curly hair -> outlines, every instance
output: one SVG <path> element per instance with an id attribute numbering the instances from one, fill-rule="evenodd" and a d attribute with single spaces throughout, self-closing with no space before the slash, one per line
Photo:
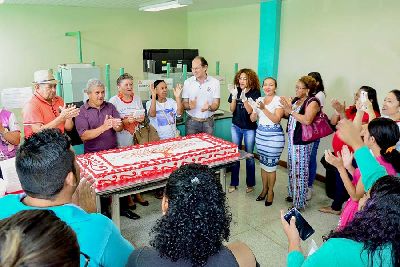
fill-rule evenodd
<path id="1" fill-rule="evenodd" d="M 212 172 L 205 166 L 198 164 L 189 164 L 181 167 L 170 175 L 164 193 L 165 196 L 168 200 L 168 211 L 162 218 L 158 220 L 151 232 L 154 236 L 150 243 L 159 253 L 161 257 L 165 257 L 175 262 L 180 259 L 187 260 L 194 266 L 205 266 L 209 257 L 217 253 L 222 249 L 224 240 L 228 241 L 230 233 L 230 224 L 232 216 L 226 203 L 226 196 L 222 189 L 222 185 L 216 181 Z"/>
<path id="2" fill-rule="evenodd" d="M 121 75 L 117 78 L 117 82 L 116 80 L 117 85 L 120 85 L 121 82 L 126 79 L 133 80 L 133 76 L 128 73 L 125 73 Z"/>
<path id="3" fill-rule="evenodd" d="M 49 210 L 25 210 L 17 213 L 10 217 L 0 221 L 0 266 L 7 267 L 21 266 L 34 267 L 46 266 L 51 267 L 59 266 L 72 267 L 78 267 L 80 262 L 80 250 L 75 232 L 69 226 L 56 216 L 54 212 Z"/>
<path id="4" fill-rule="evenodd" d="M 255 71 L 251 69 L 250 69 L 245 68 L 238 71 L 235 76 L 233 82 L 235 85 L 239 84 L 239 80 L 240 76 L 242 73 L 246 74 L 247 78 L 248 86 L 250 89 L 251 90 L 255 89 L 259 91 L 260 91 L 260 84 L 259 79 Z"/>
<path id="5" fill-rule="evenodd" d="M 304 84 L 305 87 L 309 90 L 308 95 L 310 96 L 314 96 L 317 88 L 317 81 L 311 76 L 302 76 L 299 80 L 300 82 Z"/>
<path id="6" fill-rule="evenodd" d="M 368 131 L 371 136 L 373 136 L 377 144 L 381 148 L 380 153 L 386 162 L 390 163 L 396 171 L 398 173 L 400 173 L 400 153 L 395 149 L 387 150 L 391 147 L 396 146 L 396 145 L 400 138 L 400 132 L 396 122 L 388 118 L 379 117 L 372 120 L 368 125 Z"/>
<path id="7" fill-rule="evenodd" d="M 363 243 L 363 251 L 368 252 L 369 266 L 373 266 L 373 260 L 374 256 L 378 256 L 382 264 L 382 247 L 391 246 L 392 254 L 392 266 L 400 266 L 400 178 L 388 175 L 377 180 L 370 190 L 370 197 L 365 204 L 363 209 L 355 214 L 353 220 L 346 226 L 342 229 L 334 231 L 329 234 L 328 238 L 345 238 L 353 240 L 357 242 Z"/>

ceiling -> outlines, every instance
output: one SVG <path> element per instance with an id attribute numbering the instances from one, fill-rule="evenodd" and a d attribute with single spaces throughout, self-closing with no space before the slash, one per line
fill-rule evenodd
<path id="1" fill-rule="evenodd" d="M 20 5 L 24 4 L 35 5 L 42 5 L 65 6 L 88 7 L 116 8 L 133 8 L 137 9 L 141 6 L 148 4 L 151 4 L 163 2 L 163 0 L 3 0 L 5 4 L 16 4 Z M 193 4 L 188 6 L 187 9 L 190 11 L 211 9 L 228 7 L 232 7 L 255 4 L 259 3 L 263 0 L 193 0 Z"/>

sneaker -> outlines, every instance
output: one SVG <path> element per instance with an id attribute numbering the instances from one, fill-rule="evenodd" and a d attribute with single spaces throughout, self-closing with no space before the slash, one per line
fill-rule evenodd
<path id="1" fill-rule="evenodd" d="M 306 199 L 308 201 L 312 199 L 313 188 L 312 187 L 308 187 Z"/>

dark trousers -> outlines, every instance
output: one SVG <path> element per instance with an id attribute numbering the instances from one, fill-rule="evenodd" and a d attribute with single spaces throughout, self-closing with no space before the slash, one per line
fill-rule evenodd
<path id="1" fill-rule="evenodd" d="M 338 171 L 335 168 L 335 188 L 333 201 L 331 205 L 331 208 L 336 211 L 340 211 L 342 208 L 343 203 L 347 201 L 349 197 L 349 196 L 346 189 L 345 188 L 342 180 Z M 351 177 L 350 173 L 349 176 Z"/>

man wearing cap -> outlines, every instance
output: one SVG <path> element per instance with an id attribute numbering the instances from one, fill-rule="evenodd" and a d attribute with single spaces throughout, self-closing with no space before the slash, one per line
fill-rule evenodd
<path id="1" fill-rule="evenodd" d="M 214 122 L 213 114 L 219 108 L 220 102 L 220 84 L 218 80 L 212 77 L 207 74 L 208 64 L 204 57 L 196 56 L 192 62 L 192 72 L 194 76 L 188 79 L 184 82 L 183 93 L 182 92 L 183 105 L 187 113 L 186 128 L 186 134 L 192 134 L 204 132 L 204 133 L 213 134 Z"/>
<path id="2" fill-rule="evenodd" d="M 51 71 L 47 70 L 39 70 L 34 73 L 34 80 L 33 84 L 34 90 L 34 94 L 30 101 L 25 106 L 23 110 L 23 121 L 25 137 L 27 138 L 34 133 L 46 128 L 59 128 L 62 132 L 72 130 L 73 126 L 73 121 L 71 120 L 79 114 L 79 109 L 74 105 L 65 106 L 63 99 L 56 95 L 56 86 L 58 82 L 54 77 Z"/>

